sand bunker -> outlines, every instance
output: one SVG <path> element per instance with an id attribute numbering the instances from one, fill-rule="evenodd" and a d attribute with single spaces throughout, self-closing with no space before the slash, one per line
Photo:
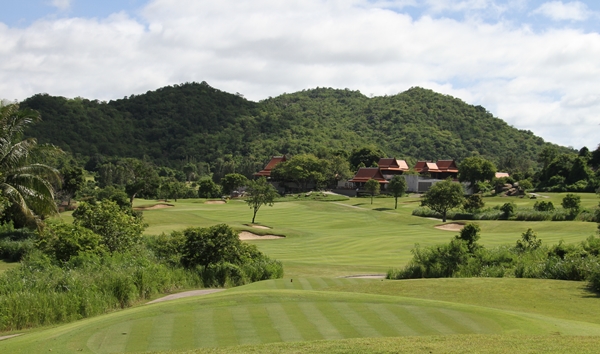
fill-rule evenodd
<path id="1" fill-rule="evenodd" d="M 148 207 L 143 206 L 139 207 L 135 207 L 132 209 L 137 210 L 153 210 L 158 209 L 169 208 L 175 206 L 172 204 L 168 204 L 160 203 L 162 204 L 158 204 L 151 206 L 146 206 Z"/>
<path id="2" fill-rule="evenodd" d="M 369 275 L 353 275 L 341 277 L 344 278 L 363 279 L 385 279 L 387 275 L 383 274 L 373 274 Z"/>
<path id="3" fill-rule="evenodd" d="M 266 226 L 254 224 L 246 224 L 244 225 L 259 229 L 271 229 L 271 228 Z"/>
<path id="4" fill-rule="evenodd" d="M 211 201 L 207 201 L 203 204 L 225 204 L 226 202 L 222 200 L 209 200 Z"/>
<path id="5" fill-rule="evenodd" d="M 243 231 L 239 233 L 239 236 L 240 240 L 257 240 L 274 239 L 278 239 L 283 238 L 285 237 L 273 235 L 258 235 L 247 231 Z"/>
<path id="6" fill-rule="evenodd" d="M 448 231 L 459 231 L 463 229 L 464 228 L 464 224 L 458 223 L 446 223 L 448 224 L 443 224 L 435 226 L 436 230 L 437 229 Z"/>

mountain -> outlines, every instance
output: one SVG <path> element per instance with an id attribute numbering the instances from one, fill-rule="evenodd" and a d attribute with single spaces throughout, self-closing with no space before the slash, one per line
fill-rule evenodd
<path id="1" fill-rule="evenodd" d="M 470 105 L 456 98 L 426 89 L 415 87 L 396 95 L 370 98 L 357 91 L 326 88 L 311 89 L 254 102 L 216 89 L 203 82 L 170 86 L 108 102 L 80 98 L 70 99 L 42 94 L 34 95 L 20 104 L 41 112 L 43 121 L 31 127 L 27 134 L 37 138 L 40 143 L 52 143 L 67 151 L 85 156 L 99 154 L 110 156 L 149 158 L 160 164 L 171 165 L 178 161 L 190 160 L 211 162 L 229 155 L 234 158 L 262 161 L 273 155 L 311 152 L 321 154 L 325 151 L 342 149 L 348 151 L 367 144 L 379 147 L 391 157 L 414 159 L 460 159 L 478 154 L 497 162 L 517 156 L 522 159 L 535 160 L 541 149 L 548 144 L 530 131 L 518 130 L 492 115 L 483 107 Z"/>

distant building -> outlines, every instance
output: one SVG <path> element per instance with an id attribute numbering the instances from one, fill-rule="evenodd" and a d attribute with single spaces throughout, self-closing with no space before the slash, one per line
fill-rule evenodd
<path id="1" fill-rule="evenodd" d="M 384 177 L 381 172 L 379 167 L 361 167 L 356 174 L 349 182 L 352 182 L 358 188 L 363 188 L 366 182 L 371 179 L 375 179 L 381 184 L 385 185 L 389 183 Z"/>
<path id="2" fill-rule="evenodd" d="M 449 177 L 453 179 L 457 179 L 459 171 L 456 163 L 455 160 L 438 160 L 436 164 L 440 172 L 438 178 L 443 179 L 445 179 Z"/>
<path id="3" fill-rule="evenodd" d="M 253 174 L 255 177 L 259 177 L 263 176 L 267 178 L 270 178 L 271 172 L 274 167 L 279 163 L 287 161 L 285 155 L 281 156 L 273 156 L 269 162 L 265 167 L 264 169 L 258 172 Z"/>
<path id="4" fill-rule="evenodd" d="M 495 174 L 495 178 L 499 178 L 510 177 L 509 173 L 503 172 L 496 172 Z"/>
<path id="5" fill-rule="evenodd" d="M 398 160 L 394 158 L 381 158 L 378 163 L 379 168 L 381 172 L 386 180 L 390 180 L 393 176 L 398 175 L 402 175 L 404 172 L 410 170 L 405 160 Z"/>

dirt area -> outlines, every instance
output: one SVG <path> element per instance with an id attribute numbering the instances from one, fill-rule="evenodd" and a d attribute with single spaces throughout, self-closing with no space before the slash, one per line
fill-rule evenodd
<path id="1" fill-rule="evenodd" d="M 167 208 L 173 207 L 175 205 L 171 204 L 161 203 L 162 204 L 157 204 L 152 206 L 146 207 L 135 207 L 132 209 L 140 211 L 139 210 L 143 211 L 146 210 L 151 210 Z"/>
<path id="2" fill-rule="evenodd" d="M 258 235 L 247 231 L 243 231 L 239 233 L 239 236 L 240 240 L 255 240 L 276 239 L 280 239 L 285 237 L 273 235 Z"/>
<path id="3" fill-rule="evenodd" d="M 464 228 L 464 224 L 460 223 L 446 223 L 448 224 L 443 224 L 435 226 L 436 230 L 437 229 L 448 231 L 459 231 L 463 229 Z"/>
<path id="4" fill-rule="evenodd" d="M 156 303 L 172 300 L 188 297 L 205 295 L 222 291 L 226 290 L 224 289 L 204 289 L 202 290 L 196 290 L 183 292 L 175 294 L 173 294 L 160 298 L 154 300 L 147 303 L 147 304 L 151 304 Z"/>
<path id="5" fill-rule="evenodd" d="M 22 335 L 22 333 L 20 334 L 16 334 L 4 336 L 0 336 L 0 341 L 3 340 L 4 340 L 15 337 Z"/>
<path id="6" fill-rule="evenodd" d="M 203 204 L 225 204 L 226 202 L 222 200 L 209 200 L 211 201 L 207 201 Z"/>

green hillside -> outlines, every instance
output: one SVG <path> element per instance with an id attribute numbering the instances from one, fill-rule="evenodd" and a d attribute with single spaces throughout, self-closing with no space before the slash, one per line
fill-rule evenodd
<path id="1" fill-rule="evenodd" d="M 459 99 L 421 88 L 413 88 L 397 95 L 370 98 L 357 91 L 319 88 L 283 95 L 256 103 L 216 89 L 203 82 L 171 86 L 109 102 L 102 102 L 80 98 L 70 99 L 39 94 L 26 99 L 21 105 L 40 111 L 44 121 L 31 127 L 28 133 L 43 143 L 52 143 L 67 151 L 85 156 L 97 154 L 125 157 L 147 157 L 162 165 L 172 165 L 184 160 L 212 162 L 227 155 L 261 163 L 271 155 L 280 154 L 316 153 L 338 149 L 350 150 L 363 145 L 375 145 L 391 156 L 418 159 L 437 159 L 454 158 L 459 160 L 474 154 L 479 154 L 496 161 L 517 156 L 522 159 L 533 160 L 546 143 L 531 132 L 515 129 L 500 119 L 494 117 L 482 107 L 469 105 Z"/>

